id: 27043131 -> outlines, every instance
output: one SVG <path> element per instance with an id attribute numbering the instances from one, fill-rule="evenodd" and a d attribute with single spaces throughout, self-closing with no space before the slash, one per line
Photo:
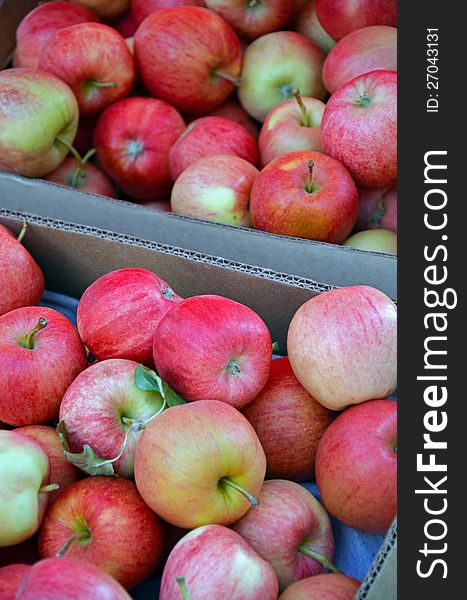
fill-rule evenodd
<path id="1" fill-rule="evenodd" d="M 438 75 L 439 69 L 438 65 L 439 53 L 439 36 L 437 28 L 427 29 L 426 40 L 427 51 L 426 80 L 428 95 L 426 106 L 426 111 L 430 113 L 435 113 L 439 112 L 439 82 Z"/>

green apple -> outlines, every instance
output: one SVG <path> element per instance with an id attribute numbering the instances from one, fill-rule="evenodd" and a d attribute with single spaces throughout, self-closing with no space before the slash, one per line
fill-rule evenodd
<path id="1" fill-rule="evenodd" d="M 351 247 L 363 250 L 367 250 L 392 254 L 397 254 L 397 235 L 393 231 L 382 229 L 372 229 L 359 232 L 349 237 L 342 245 Z"/>

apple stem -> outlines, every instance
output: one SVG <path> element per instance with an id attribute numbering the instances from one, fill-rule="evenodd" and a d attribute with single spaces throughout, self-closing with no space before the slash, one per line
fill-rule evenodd
<path id="1" fill-rule="evenodd" d="M 17 241 L 20 243 L 21 243 L 25 235 L 28 228 L 28 223 L 25 221 L 23 221 L 22 229 L 17 237 Z"/>
<path id="2" fill-rule="evenodd" d="M 385 214 L 384 204 L 382 200 L 381 198 L 376 209 L 372 216 L 369 219 L 369 224 L 371 224 L 376 225 L 380 223 Z"/>
<path id="3" fill-rule="evenodd" d="M 309 194 L 313 192 L 313 173 L 314 161 L 309 159 L 308 164 L 308 172 L 306 190 Z"/>
<path id="4" fill-rule="evenodd" d="M 301 125 L 305 127 L 311 127 L 310 116 L 308 110 L 305 105 L 301 96 L 299 89 L 297 87 L 292 93 L 296 100 L 298 104 L 302 114 Z"/>
<path id="5" fill-rule="evenodd" d="M 85 175 L 84 166 L 88 161 L 97 151 L 93 148 L 87 152 L 82 159 L 77 152 L 79 159 L 75 156 L 74 157 L 77 162 L 76 170 L 74 171 L 70 182 L 72 187 L 77 187 L 78 183 L 78 178 Z"/>
<path id="6" fill-rule="evenodd" d="M 57 484 L 49 484 L 45 486 L 44 486 L 39 489 L 39 493 L 49 493 L 58 490 L 60 486 Z"/>
<path id="7" fill-rule="evenodd" d="M 213 71 L 213 74 L 226 80 L 231 82 L 232 83 L 236 86 L 240 86 L 243 82 L 241 78 L 233 75 L 222 69 L 217 69 Z"/>
<path id="8" fill-rule="evenodd" d="M 256 507 L 260 504 L 259 500 L 240 486 L 236 484 L 227 478 L 223 478 L 219 481 L 231 487 L 243 495 L 248 501 L 252 507 Z"/>
<path id="9" fill-rule="evenodd" d="M 118 86 L 119 85 L 115 82 L 101 82 L 92 80 L 88 82 L 91 86 L 99 88 L 114 88 Z"/>
<path id="10" fill-rule="evenodd" d="M 315 560 L 321 564 L 329 570 L 335 573 L 343 574 L 343 572 L 339 569 L 328 559 L 320 553 L 305 545 L 301 545 L 299 548 L 299 551 L 309 557 Z"/>
<path id="11" fill-rule="evenodd" d="M 57 557 L 63 557 L 68 550 L 72 544 L 86 538 L 90 538 L 90 533 L 89 529 L 84 531 L 80 531 L 76 533 L 68 539 L 62 547 L 55 555 Z"/>
<path id="12" fill-rule="evenodd" d="M 29 349 L 34 349 L 34 337 L 36 333 L 37 333 L 46 327 L 48 323 L 47 319 L 40 317 L 36 326 L 28 333 L 24 337 L 21 344 L 24 348 Z"/>
<path id="13" fill-rule="evenodd" d="M 180 576 L 176 578 L 177 584 L 179 585 L 183 600 L 190 600 L 190 596 L 187 588 L 185 578 Z"/>
<path id="14" fill-rule="evenodd" d="M 63 144 L 69 151 L 80 165 L 81 162 L 81 157 L 75 148 L 65 139 L 61 136 L 57 135 L 55 139 L 56 140 Z"/>

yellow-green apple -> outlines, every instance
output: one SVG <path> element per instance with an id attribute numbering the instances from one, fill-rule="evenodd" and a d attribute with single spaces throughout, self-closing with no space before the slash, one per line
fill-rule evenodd
<path id="1" fill-rule="evenodd" d="M 370 190 L 362 188 L 359 191 L 359 213 L 356 225 L 356 230 L 376 229 L 380 228 L 390 230 L 397 233 L 397 192 L 396 188 L 391 188 L 387 190 Z"/>
<path id="2" fill-rule="evenodd" d="M 237 156 L 221 155 L 214 155 L 202 158 L 183 171 L 176 181 L 172 190 L 171 201 L 171 208 L 174 213 L 226 224 L 248 227 L 252 224 L 248 208 L 251 188 L 259 171 L 249 162 Z"/>
<path id="3" fill-rule="evenodd" d="M 258 139 L 259 129 L 255 121 L 252 119 L 234 96 L 230 96 L 222 103 L 204 115 L 205 116 L 214 116 L 233 121 L 243 126 L 253 137 L 256 141 Z M 197 118 L 189 117 L 188 116 L 187 121 L 189 123 Z"/>
<path id="4" fill-rule="evenodd" d="M 323 99 L 326 93 L 321 74 L 324 56 L 317 46 L 307 38 L 295 32 L 287 31 L 280 31 L 271 33 L 260 37 L 248 46 L 243 56 L 242 82 L 238 90 L 238 96 L 241 103 L 247 112 L 258 121 L 263 122 L 270 111 L 274 106 L 292 98 L 295 89 L 299 89 L 304 96 L 309 96 L 319 99 Z"/>
<path id="5" fill-rule="evenodd" d="M 151 200 L 165 197 L 173 187 L 169 171 L 169 150 L 185 129 L 184 120 L 175 108 L 163 101 L 154 98 L 132 97 L 117 102 L 103 112 L 98 121 L 94 133 L 94 144 L 99 162 L 103 169 L 129 197 L 144 200 Z"/>
<path id="6" fill-rule="evenodd" d="M 277 575 L 281 591 L 295 581 L 322 573 L 328 568 L 336 569 L 332 563 L 334 552 L 334 541 L 330 519 L 326 511 L 310 492 L 300 485 L 287 480 L 273 479 L 264 482 L 259 498 L 260 504 L 255 510 L 251 510 L 231 527 L 244 538 L 261 557 L 269 562 Z"/>
<path id="7" fill-rule="evenodd" d="M 212 295 L 193 296 L 177 305 L 161 319 L 154 335 L 153 354 L 156 367 L 161 378 L 187 401 L 194 401 L 207 399 L 225 402 L 239 409 L 255 398 L 264 386 L 269 376 L 272 353 L 272 343 L 270 334 L 264 321 L 249 307 L 224 297 Z"/>
<path id="8" fill-rule="evenodd" d="M 165 535 L 164 525 L 157 515 L 145 504 L 138 492 L 134 483 L 122 478 L 100 476 L 86 478 L 71 485 L 48 509 L 41 526 L 39 537 L 39 550 L 42 558 L 64 555 L 91 563 L 113 576 L 123 587 L 130 589 L 145 580 L 159 564 L 164 549 Z"/>
<path id="9" fill-rule="evenodd" d="M 133 57 L 123 37 L 115 29 L 100 23 L 81 23 L 61 29 L 53 35 L 42 49 L 39 58 L 39 68 L 55 75 L 69 85 L 78 100 L 80 114 L 86 115 L 99 113 L 115 102 L 129 95 L 135 83 L 135 66 Z"/>
<path id="10" fill-rule="evenodd" d="M 146 503 L 165 520 L 179 527 L 190 529 L 208 524 L 230 525 L 241 517 L 258 502 L 255 496 L 260 492 L 266 469 L 265 455 L 254 429 L 241 413 L 226 403 L 213 400 L 203 400 L 169 408 L 147 425 L 136 448 L 135 459 L 135 479 L 138 490 Z"/>
<path id="11" fill-rule="evenodd" d="M 83 5 L 93 10 L 101 17 L 105 19 L 111 19 L 116 18 L 128 12 L 131 7 L 131 0 L 70 0 L 75 4 Z"/>
<path id="12" fill-rule="evenodd" d="M 62 314 L 52 309 L 44 307 L 22 307 L 9 312 L 0 317 L 0 371 L 3 375 L 0 379 L 0 420 L 14 426 L 44 424 L 56 418 L 63 395 L 71 383 L 87 365 L 86 351 L 77 331 L 69 320 Z"/>
<path id="13" fill-rule="evenodd" d="M 81 472 L 72 463 L 68 461 L 64 455 L 61 442 L 58 434 L 54 428 L 47 426 L 33 425 L 31 426 L 26 426 L 15 429 L 15 432 L 34 440 L 39 444 L 46 453 L 49 459 L 50 467 L 50 480 L 59 486 L 57 490 L 50 492 L 50 503 L 54 500 L 74 482 L 81 478 Z"/>
<path id="14" fill-rule="evenodd" d="M 242 37 L 248 39 L 254 39 L 271 32 L 281 29 L 285 24 L 293 12 L 295 0 L 248 0 L 246 3 L 245 0 L 205 0 L 206 6 L 226 20 L 236 31 Z"/>
<path id="15" fill-rule="evenodd" d="M 299 91 L 295 89 L 294 93 L 295 99 L 286 101 L 274 107 L 268 114 L 261 129 L 258 143 L 261 162 L 263 167 L 279 156 L 292 152 L 301 151 L 315 151 L 322 152 L 322 148 L 320 136 L 320 126 L 325 107 L 323 102 L 314 98 L 306 97 L 302 98 Z"/>
<path id="16" fill-rule="evenodd" d="M 337 244 L 346 240 L 355 224 L 358 212 L 358 191 L 347 169 L 338 161 L 319 152 L 310 151 L 306 152 L 294 152 L 283 155 L 270 162 L 260 173 L 254 182 L 251 194 L 250 209 L 253 225 L 256 229 L 282 235 L 292 236 Z"/>
<path id="17" fill-rule="evenodd" d="M 63 398 L 60 408 L 60 420 L 65 430 L 68 449 L 67 458 L 82 469 L 94 473 L 106 474 L 99 468 L 111 466 L 110 472 L 114 472 L 124 477 L 133 478 L 135 448 L 146 423 L 152 419 L 163 407 L 163 401 L 159 392 L 142 390 L 135 384 L 135 369 L 139 366 L 136 362 L 123 359 L 110 359 L 97 362 L 81 373 L 70 386 Z M 94 453 L 87 452 L 87 445 Z"/>
<path id="18" fill-rule="evenodd" d="M 207 112 L 226 99 L 238 83 L 241 67 L 241 52 L 239 39 L 231 26 L 216 14 L 205 8 L 194 6 L 182 6 L 157 11 L 148 16 L 139 27 L 135 35 L 135 55 L 139 72 L 144 83 L 151 94 L 169 102 L 179 110 L 194 114 Z"/>
<path id="19" fill-rule="evenodd" d="M 346 410 L 337 417 L 324 434 L 319 444 L 316 460 L 316 479 L 323 503 L 329 512 L 348 526 L 365 531 L 383 533 L 387 531 L 396 515 L 397 507 L 397 403 L 392 400 L 372 400 Z"/>
<path id="20" fill-rule="evenodd" d="M 358 232 L 350 236 L 342 245 L 359 249 L 392 254 L 397 254 L 397 234 L 392 231 L 384 229 L 370 229 Z"/>
<path id="21" fill-rule="evenodd" d="M 202 0 L 132 0 L 131 10 L 134 19 L 138 26 L 141 24 L 144 19 L 154 12 L 158 10 L 183 6 L 205 6 L 205 2 Z"/>
<path id="22" fill-rule="evenodd" d="M 38 529 L 43 518 L 49 499 L 50 492 L 57 488 L 55 484 L 49 484 L 50 468 L 49 460 L 45 452 L 38 443 L 13 431 L 1 430 L 0 435 L 0 479 L 2 483 L 0 515 L 0 547 L 10 546 L 21 543 L 32 536 Z"/>
<path id="23" fill-rule="evenodd" d="M 328 34 L 335 40 L 339 40 L 352 31 L 372 25 L 386 25 L 395 27 L 397 24 L 397 0 L 354 0 L 350 2 L 347 0 L 317 0 L 317 14 L 320 22 Z"/>
<path id="24" fill-rule="evenodd" d="M 393 71 L 377 70 L 359 76 L 340 87 L 331 97 L 326 106 L 321 127 L 321 138 L 325 152 L 345 165 L 358 185 L 368 188 L 387 188 L 395 185 L 397 176 L 397 73 Z"/>
<path id="25" fill-rule="evenodd" d="M 23 578 L 32 566 L 24 564 L 11 564 L 0 568 L 0 600 L 15 600 L 16 593 Z"/>
<path id="26" fill-rule="evenodd" d="M 81 191 L 97 194 L 113 198 L 119 198 L 112 181 L 100 168 L 86 161 L 84 165 L 82 160 L 70 156 L 66 158 L 59 167 L 45 178 L 48 181 L 77 189 Z"/>
<path id="27" fill-rule="evenodd" d="M 42 48 L 57 31 L 68 26 L 84 22 L 99 22 L 99 17 L 91 10 L 83 6 L 74 5 L 64 1 L 53 1 L 40 4 L 25 16 L 20 23 L 16 31 L 16 46 L 13 56 L 13 65 L 17 67 L 38 68 L 39 55 Z"/>
<path id="28" fill-rule="evenodd" d="M 360 587 L 360 582 L 353 578 L 340 573 L 327 573 L 304 579 L 292 584 L 279 596 L 279 600 L 353 600 Z"/>
<path id="29" fill-rule="evenodd" d="M 15 600 L 37 600 L 41 599 L 54 600 L 131 600 L 130 596 L 122 586 L 112 577 L 94 565 L 73 558 L 61 557 L 54 557 L 37 562 L 24 577 L 18 590 Z"/>
<path id="30" fill-rule="evenodd" d="M 44 289 L 44 276 L 41 269 L 29 252 L 21 243 L 27 226 L 25 225 L 19 236 L 15 238 L 11 231 L 2 225 L 0 225 L 0 312 L 0 316 L 14 309 L 37 304 L 43 295 Z"/>
<path id="31" fill-rule="evenodd" d="M 240 157 L 254 165 L 258 163 L 258 150 L 256 142 L 252 135 L 242 126 L 230 120 L 223 118 L 210 116 L 197 119 L 189 125 L 171 148 L 169 154 L 169 171 L 174 182 L 185 169 L 203 157 L 217 155 L 230 155 Z"/>
<path id="32" fill-rule="evenodd" d="M 281 478 L 298 481 L 306 481 L 314 477 L 316 452 L 319 440 L 335 415 L 312 398 L 295 377 L 287 357 L 283 357 L 272 361 L 270 376 L 265 386 L 256 398 L 241 411 L 253 426 L 259 438 L 267 459 L 267 478 Z"/>
<path id="33" fill-rule="evenodd" d="M 358 76 L 374 70 L 397 70 L 397 28 L 387 26 L 370 26 L 351 32 L 339 41 L 327 56 L 323 66 L 323 81 L 330 93 L 334 93 L 339 87 Z"/>
<path id="34" fill-rule="evenodd" d="M 302 8 L 297 12 L 293 25 L 293 29 L 311 40 L 324 54 L 328 54 L 329 52 L 334 46 L 336 42 L 329 36 L 322 26 L 318 18 L 316 8 L 316 0 L 308 0 Z"/>
<path id="35" fill-rule="evenodd" d="M 154 333 L 162 317 L 176 305 L 182 301 L 181 297 L 174 293 L 167 283 L 149 270 L 137 268 L 126 268 L 110 272 L 94 281 L 83 293 L 77 309 L 77 327 L 83 342 L 97 359 L 124 358 L 152 366 L 152 347 Z"/>
<path id="36" fill-rule="evenodd" d="M 287 342 L 288 355 L 295 375 L 308 392 L 320 403 L 333 410 L 340 410 L 350 405 L 388 396 L 395 390 L 397 381 L 397 348 L 397 315 L 395 303 L 382 292 L 369 286 L 349 286 L 322 293 L 304 303 L 295 314 L 289 326 Z"/>
<path id="37" fill-rule="evenodd" d="M 41 177 L 55 170 L 66 156 L 76 133 L 78 122 L 78 105 L 75 97 L 68 85 L 50 73 L 34 69 L 22 68 L 5 69 L 0 72 L 0 121 L 2 125 L 0 132 L 0 168 L 29 177 Z"/>
<path id="38" fill-rule="evenodd" d="M 160 600 L 172 600 L 176 598 L 190 598 L 190 600 L 205 600 L 212 597 L 234 600 L 277 600 L 278 586 L 277 578 L 271 566 L 256 553 L 237 533 L 223 526 L 214 524 L 200 527 L 190 532 L 181 539 L 172 551 L 165 566 L 161 581 Z M 185 595 L 181 595 L 181 585 Z"/>

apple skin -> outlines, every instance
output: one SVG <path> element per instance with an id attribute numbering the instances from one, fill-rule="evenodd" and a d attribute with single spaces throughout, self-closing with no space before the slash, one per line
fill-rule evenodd
<path id="1" fill-rule="evenodd" d="M 15 426 L 44 424 L 56 418 L 63 395 L 71 383 L 87 365 L 86 351 L 77 331 L 69 320 L 59 312 L 45 307 L 22 307 L 0 316 L 0 371 L 2 375 L 0 382 L 0 420 L 10 425 Z M 47 319 L 47 325 L 33 336 L 33 349 L 22 347 L 20 341 L 37 326 L 40 318 Z"/>
<path id="2" fill-rule="evenodd" d="M 169 171 L 169 150 L 185 129 L 185 122 L 175 108 L 159 99 L 134 97 L 125 99 L 115 103 L 103 112 L 98 121 L 94 133 L 94 144 L 99 162 L 102 168 L 126 194 L 133 198 L 141 200 L 153 200 L 166 196 L 172 188 L 172 181 Z"/>
<path id="3" fill-rule="evenodd" d="M 262 167 L 268 165 L 272 160 L 290 152 L 303 151 L 323 151 L 320 135 L 320 125 L 325 108 L 325 104 L 319 100 L 305 96 L 302 101 L 306 109 L 306 119 L 300 107 L 295 99 L 286 101 L 276 106 L 268 113 L 261 130 L 258 144 Z"/>
<path id="4" fill-rule="evenodd" d="M 312 0 L 305 3 L 303 7 L 298 11 L 293 25 L 293 29 L 311 40 L 325 55 L 329 53 L 336 43 L 323 28 L 318 18 L 316 8 L 316 0 Z"/>
<path id="5" fill-rule="evenodd" d="M 62 1 L 53 1 L 41 4 L 28 13 L 21 21 L 16 31 L 16 46 L 13 56 L 13 67 L 33 68 L 38 69 L 39 55 L 42 48 L 59 29 L 83 22 L 100 22 L 99 17 L 91 10 L 85 7 Z"/>
<path id="6" fill-rule="evenodd" d="M 135 459 L 135 479 L 137 488 L 144 500 L 157 514 L 170 523 L 179 527 L 190 529 L 208 524 L 230 525 L 244 515 L 251 505 L 242 494 L 221 480 L 228 479 L 254 496 L 260 492 L 266 469 L 266 457 L 254 429 L 243 415 L 228 404 L 211 399 L 170 407 L 146 426 L 136 448 Z"/>
<path id="7" fill-rule="evenodd" d="M 139 205 L 156 210 L 159 210 L 165 212 L 172 212 L 170 198 L 165 198 L 158 200 L 149 200 L 138 202 Z"/>
<path id="8" fill-rule="evenodd" d="M 299 484 L 290 481 L 275 479 L 264 482 L 259 498 L 259 506 L 250 511 L 231 527 L 242 536 L 260 556 L 271 564 L 278 578 L 280 591 L 295 581 L 325 572 L 325 566 L 301 552 L 299 547 L 304 545 L 332 561 L 334 554 L 334 541 L 330 519 L 324 508 L 312 494 Z"/>
<path id="9" fill-rule="evenodd" d="M 30 565 L 20 564 L 11 564 L 0 568 L 0 600 L 15 600 L 17 590 L 23 578 L 31 567 Z"/>
<path id="10" fill-rule="evenodd" d="M 385 188 L 395 186 L 397 177 L 397 72 L 380 70 L 361 75 L 340 87 L 331 97 L 326 106 L 321 127 L 321 138 L 325 152 L 345 165 L 358 185 L 368 188 Z"/>
<path id="11" fill-rule="evenodd" d="M 212 295 L 193 296 L 177 305 L 161 319 L 154 336 L 153 345 L 154 362 L 160 377 L 188 401 L 192 402 L 207 399 L 225 402 L 239 409 L 254 399 L 264 386 L 269 376 L 272 353 L 272 340 L 266 324 L 254 311 L 244 305 L 224 297 Z"/>
<path id="12" fill-rule="evenodd" d="M 314 478 L 316 452 L 319 440 L 334 418 L 334 414 L 313 399 L 306 391 L 294 375 L 287 357 L 272 360 L 269 379 L 257 397 L 241 411 L 253 426 L 259 438 L 267 459 L 267 479 L 285 479 L 297 481 L 305 481 Z"/>
<path id="13" fill-rule="evenodd" d="M 99 17 L 106 19 L 111 19 L 116 18 L 128 12 L 131 7 L 131 0 L 71 0 L 72 3 L 86 6 L 94 11 Z"/>
<path id="14" fill-rule="evenodd" d="M 359 191 L 359 213 L 356 225 L 356 231 L 360 231 L 368 229 L 386 229 L 397 233 L 397 191 L 395 187 L 387 190 L 370 190 L 361 188 Z"/>
<path id="15" fill-rule="evenodd" d="M 320 403 L 332 410 L 341 410 L 350 405 L 388 396 L 395 390 L 397 382 L 397 308 L 390 298 L 377 289 L 367 286 L 349 286 L 322 293 L 303 304 L 295 314 L 289 326 L 287 342 L 288 355 L 295 375 L 308 392 Z"/>
<path id="16" fill-rule="evenodd" d="M 234 89 L 234 83 L 217 74 L 215 70 L 223 70 L 235 79 L 240 75 L 241 65 L 241 52 L 239 39 L 233 29 L 221 17 L 205 8 L 193 6 L 182 7 L 159 10 L 147 17 L 139 27 L 135 35 L 135 53 L 138 70 L 145 85 L 151 94 L 174 105 L 178 110 L 193 114 L 202 114 L 212 109 L 226 99 Z"/>
<path id="17" fill-rule="evenodd" d="M 358 232 L 349 237 L 342 245 L 363 250 L 393 254 L 397 255 L 397 235 L 392 231 L 384 229 L 370 229 Z"/>
<path id="18" fill-rule="evenodd" d="M 217 525 L 207 525 L 193 530 L 180 540 L 170 554 L 163 572 L 159 600 L 173 600 L 180 597 L 180 590 L 176 579 L 182 574 L 191 600 L 205 600 L 209 598 L 227 598 L 231 600 L 277 600 L 278 584 L 276 575 L 270 565 L 259 556 L 240 536 L 230 529 Z"/>
<path id="19" fill-rule="evenodd" d="M 348 526 L 368 532 L 385 533 L 389 528 L 396 515 L 397 505 L 397 402 L 390 400 L 373 400 L 350 408 L 340 414 L 323 435 L 319 444 L 316 460 L 316 479 L 323 503 L 329 512 Z"/>
<path id="20" fill-rule="evenodd" d="M 36 600 L 40 599 L 55 600 L 131 600 L 130 596 L 122 586 L 109 575 L 94 565 L 73 558 L 61 557 L 55 557 L 36 562 L 23 579 L 18 590 L 15 600 Z"/>
<path id="21" fill-rule="evenodd" d="M 205 4 L 203 0 L 132 0 L 132 4 L 131 8 L 133 17 L 138 26 L 144 21 L 144 19 L 157 10 L 158 10 L 183 6 L 198 6 L 205 7 Z"/>
<path id="22" fill-rule="evenodd" d="M 388 26 L 370 26 L 352 32 L 340 40 L 327 56 L 323 66 L 323 82 L 331 94 L 344 84 L 358 76 L 374 70 L 382 70 L 397 71 L 397 28 Z"/>
<path id="23" fill-rule="evenodd" d="M 0 224 L 0 270 L 1 274 L 0 301 L 0 316 L 14 309 L 37 304 L 40 300 L 44 291 L 44 276 L 41 269 L 26 248 L 18 241 L 10 230 Z"/>
<path id="24" fill-rule="evenodd" d="M 76 134 L 78 122 L 78 105 L 75 97 L 68 85 L 50 73 L 33 69 L 14 68 L 0 71 L 0 121 L 3 125 L 0 134 L 0 168 L 28 177 L 41 177 L 55 170 L 63 160 L 68 152 L 68 148 L 56 139 L 58 135 L 71 144 Z"/>
<path id="25" fill-rule="evenodd" d="M 317 46 L 307 38 L 295 32 L 287 31 L 281 31 L 268 34 L 257 39 L 247 47 L 243 57 L 242 82 L 238 90 L 238 96 L 241 104 L 250 115 L 258 121 L 263 122 L 270 111 L 274 106 L 292 98 L 292 92 L 298 88 L 303 96 L 309 96 L 322 100 L 326 93 L 321 74 L 324 56 Z"/>
<path id="26" fill-rule="evenodd" d="M 351 577 L 337 573 L 327 573 L 304 579 L 294 583 L 290 586 L 279 596 L 279 600 L 353 600 L 362 583 Z"/>
<path id="27" fill-rule="evenodd" d="M 248 227 L 252 224 L 248 208 L 250 197 L 251 188 L 259 171 L 249 162 L 237 156 L 221 155 L 204 157 L 188 167 L 178 178 L 173 188 L 171 198 L 171 206 L 174 213 L 231 225 Z"/>
<path id="28" fill-rule="evenodd" d="M 252 119 L 234 96 L 230 96 L 222 103 L 204 115 L 205 116 L 214 116 L 233 121 L 244 127 L 252 135 L 255 140 L 257 140 L 259 135 L 259 128 L 255 121 Z M 190 123 L 198 117 L 187 116 L 187 123 Z"/>
<path id="29" fill-rule="evenodd" d="M 251 194 L 250 209 L 253 225 L 256 229 L 272 233 L 338 244 L 346 240 L 355 224 L 358 212 L 358 191 L 350 175 L 344 166 L 332 158 L 318 152 L 292 152 L 275 159 L 262 170 L 254 182 Z M 310 194 L 306 189 L 309 170 L 309 161 L 313 161 L 313 190 Z"/>
<path id="30" fill-rule="evenodd" d="M 111 179 L 100 169 L 96 166 L 90 163 L 86 163 L 81 169 L 81 173 L 78 177 L 74 185 L 72 179 L 77 167 L 77 160 L 73 157 L 67 157 L 57 169 L 45 178 L 47 181 L 74 188 L 82 191 L 101 195 L 113 198 L 119 198 Z"/>
<path id="31" fill-rule="evenodd" d="M 84 116 L 80 115 L 78 127 L 76 135 L 73 144 L 74 147 L 81 156 L 84 156 L 89 150 L 93 148 L 93 137 L 94 131 L 99 115 L 92 115 Z"/>
<path id="32" fill-rule="evenodd" d="M 126 268 L 110 272 L 100 277 L 89 286 L 82 295 L 77 310 L 77 327 L 83 341 L 93 355 L 99 360 L 114 358 L 122 358 L 153 366 L 152 353 L 154 333 L 162 317 L 184 299 L 173 292 L 167 283 L 149 270 L 137 268 Z"/>
<path id="33" fill-rule="evenodd" d="M 127 39 L 133 37 L 138 27 L 139 23 L 136 22 L 132 13 L 133 12 L 128 12 L 123 15 L 110 22 L 109 25 L 121 34 L 123 38 Z"/>
<path id="34" fill-rule="evenodd" d="M 338 41 L 352 31 L 369 26 L 376 25 L 385 25 L 397 27 L 397 0 L 358 0 L 350 2 L 347 0 L 317 0 L 317 15 L 324 29 L 334 40 Z"/>

